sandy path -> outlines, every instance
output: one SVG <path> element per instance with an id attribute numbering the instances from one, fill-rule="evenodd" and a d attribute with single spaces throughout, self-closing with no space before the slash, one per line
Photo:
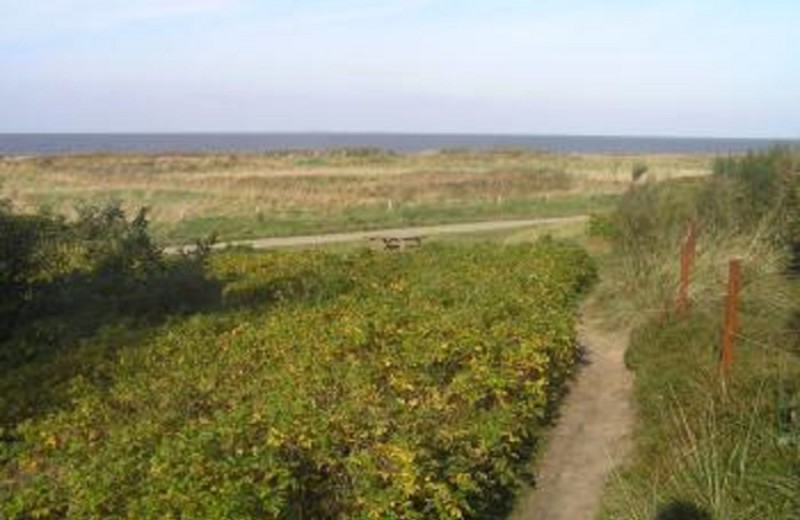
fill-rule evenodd
<path id="1" fill-rule="evenodd" d="M 628 452 L 634 417 L 631 401 L 633 375 L 625 368 L 623 356 L 628 342 L 628 331 L 609 333 L 594 325 L 589 316 L 581 327 L 581 340 L 587 350 L 585 362 L 562 405 L 557 423 L 552 431 L 545 452 L 536 467 L 536 488 L 525 491 L 509 520 L 590 520 L 596 515 L 603 486 L 611 471 Z"/>
<path id="2" fill-rule="evenodd" d="M 480 232 L 509 230 L 533 226 L 565 224 L 587 221 L 589 217 L 585 215 L 567 217 L 512 220 L 410 227 L 385 229 L 381 230 L 287 237 L 258 239 L 234 241 L 220 244 L 216 247 L 224 247 L 228 245 L 252 247 L 256 249 L 272 249 L 292 247 L 303 247 L 362 241 L 372 238 L 387 237 L 407 237 L 473 233 Z M 180 248 L 166 248 L 167 253 L 176 253 Z"/>

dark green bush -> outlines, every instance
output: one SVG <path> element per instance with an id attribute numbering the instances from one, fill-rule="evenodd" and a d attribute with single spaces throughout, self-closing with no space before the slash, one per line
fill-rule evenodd
<path id="1" fill-rule="evenodd" d="M 8 336 L 15 326 L 25 306 L 34 296 L 33 286 L 39 274 L 48 260 L 42 253 L 44 243 L 51 237 L 63 229 L 62 222 L 44 217 L 25 215 L 17 215 L 13 213 L 9 203 L 0 202 L 0 340 Z"/>
<path id="2" fill-rule="evenodd" d="M 199 248 L 195 254 L 165 258 L 150 236 L 145 210 L 141 210 L 130 220 L 118 204 L 112 203 L 105 206 L 80 207 L 78 217 L 73 223 L 50 215 L 22 215 L 13 213 L 7 206 L 0 209 L 0 318 L 0 370 L 7 369 L 40 355 L 47 355 L 92 333 L 99 327 L 123 318 L 163 320 L 166 315 L 197 309 L 219 301 L 218 283 L 205 279 L 204 260 L 209 248 Z"/>
<path id="3" fill-rule="evenodd" d="M 108 277 L 112 282 L 130 278 L 140 278 L 145 277 L 162 268 L 161 251 L 154 243 L 149 233 L 146 207 L 140 209 L 134 218 L 129 220 L 120 205 L 116 203 L 111 203 L 104 206 L 83 206 L 78 209 L 78 220 L 71 226 L 72 238 L 84 248 L 83 257 L 89 271 L 98 276 Z"/>

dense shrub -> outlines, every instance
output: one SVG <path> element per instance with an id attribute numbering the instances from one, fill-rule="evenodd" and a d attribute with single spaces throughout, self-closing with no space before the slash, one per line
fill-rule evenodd
<path id="1" fill-rule="evenodd" d="M 6 316 L 6 335 L 19 325 L 19 320 L 40 318 L 47 311 L 57 306 L 58 295 L 54 288 L 59 287 L 69 289 L 68 301 L 62 303 L 73 311 L 75 305 L 85 304 L 85 297 L 112 299 L 124 297 L 128 291 L 163 267 L 160 252 L 148 234 L 146 213 L 143 209 L 134 219 L 128 221 L 123 210 L 116 203 L 102 207 L 85 207 L 80 209 L 78 219 L 69 223 L 60 218 L 44 214 L 36 215 L 14 214 L 8 206 L 0 208 L 0 283 L 3 300 L 0 312 Z M 92 279 L 93 287 L 89 294 L 75 294 L 73 283 L 77 278 Z"/>
<path id="2" fill-rule="evenodd" d="M 26 303 L 32 298 L 31 289 L 45 259 L 41 255 L 41 245 L 46 235 L 56 226 L 55 222 L 36 216 L 20 216 L 13 214 L 9 205 L 0 201 L 0 339 L 4 338 L 12 331 L 17 320 Z"/>
<path id="3" fill-rule="evenodd" d="M 121 351 L 100 383 L 81 377 L 69 383 L 69 406 L 17 426 L 0 477 L 0 516 L 7 518 L 214 518 L 339 519 L 378 518 L 431 519 L 480 517 L 495 508 L 517 484 L 528 453 L 577 359 L 574 320 L 576 298 L 596 277 L 586 253 L 568 246 L 546 241 L 534 247 L 427 247 L 409 254 L 357 253 L 342 256 L 317 253 L 246 254 L 229 252 L 212 257 L 213 271 L 224 281 L 228 311 L 176 320 L 131 348 Z M 92 341 L 100 348 L 110 339 L 107 334 Z"/>
<path id="4" fill-rule="evenodd" d="M 63 386 L 70 378 L 93 372 L 95 364 L 104 362 L 100 357 L 83 357 L 83 340 L 104 327 L 124 326 L 131 330 L 162 322 L 172 315 L 212 307 L 220 302 L 220 283 L 207 279 L 205 272 L 206 247 L 196 253 L 166 258 L 151 240 L 144 211 L 130 220 L 115 203 L 104 207 L 81 208 L 78 219 L 70 222 L 50 215 L 19 215 L 4 207 L 0 213 L 0 303 L 0 427 L 36 414 L 54 403 L 63 401 Z"/>
<path id="5" fill-rule="evenodd" d="M 161 252 L 149 234 L 146 208 L 140 209 L 134 218 L 128 220 L 124 210 L 117 204 L 110 204 L 103 206 L 83 206 L 78 208 L 78 218 L 71 228 L 75 240 L 83 249 L 83 258 L 88 270 L 100 276 L 104 276 L 114 281 L 143 278 L 160 268 Z"/>

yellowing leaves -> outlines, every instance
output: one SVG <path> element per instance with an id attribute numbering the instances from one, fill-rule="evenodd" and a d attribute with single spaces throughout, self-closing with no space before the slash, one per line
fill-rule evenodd
<path id="1" fill-rule="evenodd" d="M 546 242 L 536 247 L 426 247 L 405 255 L 354 253 L 333 255 L 316 252 L 249 254 L 228 252 L 211 258 L 212 268 L 225 284 L 223 292 L 230 307 L 221 313 L 176 320 L 145 343 L 127 351 L 110 386 L 75 385 L 73 408 L 31 424 L 19 457 L 45 450 L 52 472 L 33 465 L 26 470 L 40 478 L 39 483 L 17 482 L 11 492 L 23 497 L 13 516 L 0 506 L 0 516 L 20 520 L 44 504 L 54 512 L 68 504 L 74 517 L 207 518 L 294 517 L 301 507 L 304 518 L 469 519 L 491 505 L 493 489 L 514 485 L 525 442 L 537 433 L 540 420 L 571 369 L 576 353 L 573 325 L 574 300 L 593 271 L 587 256 L 571 247 Z M 103 432 L 90 441 L 87 431 Z M 68 435 L 79 423 L 81 435 Z"/>

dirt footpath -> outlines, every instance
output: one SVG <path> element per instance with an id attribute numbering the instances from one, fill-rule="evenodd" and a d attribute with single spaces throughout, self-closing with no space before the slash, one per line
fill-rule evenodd
<path id="1" fill-rule="evenodd" d="M 524 492 L 509 520 L 589 520 L 595 518 L 604 483 L 613 469 L 628 452 L 634 417 L 631 401 L 632 375 L 625 367 L 623 358 L 628 342 L 629 331 L 610 333 L 599 329 L 588 316 L 581 328 L 581 340 L 587 351 L 585 360 L 561 408 L 561 415 L 552 431 L 544 453 L 536 465 L 536 488 Z"/>
<path id="2" fill-rule="evenodd" d="M 430 236 L 511 230 L 534 226 L 557 225 L 586 222 L 590 219 L 587 215 L 573 215 L 575 216 L 510 220 L 475 222 L 398 228 L 317 235 L 283 237 L 243 240 L 239 240 L 217 244 L 215 248 L 223 248 L 227 246 L 245 246 L 257 249 L 275 249 L 297 247 L 309 247 L 351 242 L 356 242 L 375 238 L 388 237 L 426 237 Z M 169 247 L 164 250 L 171 255 L 183 250 L 191 250 L 195 247 L 190 245 L 182 247 Z"/>

